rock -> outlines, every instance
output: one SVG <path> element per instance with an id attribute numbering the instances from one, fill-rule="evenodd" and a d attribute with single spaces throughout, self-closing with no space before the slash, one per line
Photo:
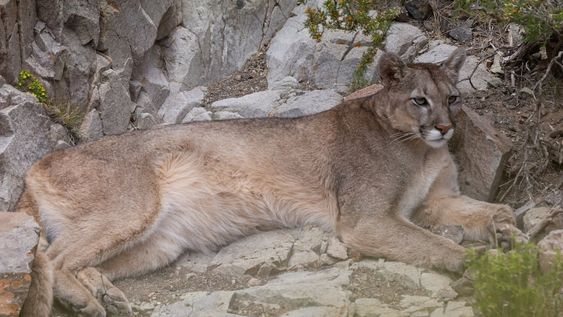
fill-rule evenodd
<path id="1" fill-rule="evenodd" d="M 339 92 L 346 92 L 362 55 L 367 49 L 368 38 L 354 33 L 340 31 L 326 30 L 320 43 L 312 39 L 303 24 L 306 20 L 305 5 L 300 5 L 293 10 L 293 16 L 287 20 L 282 29 L 278 31 L 272 40 L 266 54 L 266 59 L 268 67 L 268 86 L 272 88 L 278 86 L 277 82 L 281 81 L 287 76 L 292 76 L 299 82 L 308 82 L 321 89 L 334 89 Z M 373 73 L 375 67 L 371 66 L 367 73 Z"/>
<path id="2" fill-rule="evenodd" d="M 246 118 L 265 117 L 269 115 L 276 106 L 281 97 L 281 92 L 268 90 L 254 93 L 236 98 L 229 98 L 213 102 L 210 106 L 210 109 L 214 111 L 228 111 L 240 114 L 241 116 Z"/>
<path id="3" fill-rule="evenodd" d="M 205 83 L 205 73 L 206 69 L 202 54 L 199 48 L 198 39 L 196 35 L 185 27 L 179 26 L 163 41 L 163 57 L 169 81 L 178 83 L 189 89 Z"/>
<path id="4" fill-rule="evenodd" d="M 329 312 L 329 314 L 321 314 L 320 316 L 339 316 L 338 312 L 343 312 L 349 304 L 348 293 L 344 288 L 349 281 L 350 272 L 342 272 L 336 268 L 332 268 L 315 272 L 297 272 L 285 273 L 261 286 L 235 291 L 234 295 L 229 304 L 229 312 L 246 316 L 251 309 L 262 311 L 268 311 L 269 315 L 278 316 L 285 314 L 284 316 L 317 316 L 319 315 L 300 315 L 305 312 L 309 313 L 311 308 L 320 309 L 320 312 Z"/>
<path id="5" fill-rule="evenodd" d="M 219 79 L 242 67 L 249 57 L 270 41 L 271 37 L 280 29 L 296 4 L 297 0 L 279 1 L 274 0 L 256 1 L 221 1 L 200 0 L 196 1 L 182 1 L 182 7 L 183 17 L 182 26 L 192 34 L 182 34 L 189 40 L 184 42 L 190 46 L 177 45 L 176 49 L 180 52 L 185 51 L 186 54 L 173 54 L 183 61 L 184 71 L 174 70 L 174 74 L 182 77 L 187 89 Z M 190 72 L 185 72 L 188 68 L 192 68 Z M 238 36 L 242 33 L 246 36 Z"/>
<path id="6" fill-rule="evenodd" d="M 385 51 L 397 54 L 406 62 L 410 62 L 422 47 L 429 41 L 421 30 L 417 27 L 407 23 L 393 23 L 387 32 L 385 43 Z"/>
<path id="7" fill-rule="evenodd" d="M 199 121 L 208 121 L 212 120 L 212 112 L 211 112 L 207 110 L 203 107 L 195 107 L 189 112 L 188 112 L 182 121 L 182 123 L 194 122 Z"/>
<path id="8" fill-rule="evenodd" d="M 275 108 L 270 114 L 274 116 L 285 117 L 295 117 L 313 114 L 327 110 L 341 103 L 343 99 L 342 95 L 338 94 L 335 90 L 330 89 L 328 90 L 314 90 L 297 96 L 291 97 L 285 102 Z"/>
<path id="9" fill-rule="evenodd" d="M 39 238 L 39 226 L 32 217 L 24 213 L 14 213 L 0 212 L 0 254 L 3 254 L 0 258 L 0 315 L 5 316 L 14 317 L 18 316 L 27 295 L 31 282 L 31 268 Z"/>
<path id="10" fill-rule="evenodd" d="M 83 119 L 79 129 L 79 133 L 80 139 L 84 141 L 90 141 L 100 139 L 103 135 L 103 128 L 101 119 L 100 114 L 96 109 L 93 109 L 85 115 Z"/>
<path id="11" fill-rule="evenodd" d="M 450 301 L 445 308 L 438 308 L 431 313 L 430 317 L 473 317 L 474 315 L 472 308 L 467 305 L 467 303 L 460 301 Z"/>
<path id="12" fill-rule="evenodd" d="M 66 130 L 59 125 L 51 122 L 44 109 L 31 94 L 24 93 L 5 83 L 0 89 L 0 210 L 12 211 L 23 189 L 24 184 L 23 180 L 26 170 L 37 160 L 55 148 L 58 140 L 69 140 Z"/>
<path id="13" fill-rule="evenodd" d="M 103 51 L 112 58 L 115 69 L 123 69 L 131 58 L 136 61 L 140 61 L 146 52 L 153 46 L 157 36 L 157 29 L 160 22 L 152 19 L 162 17 L 161 12 L 165 12 L 172 4 L 172 0 L 160 1 L 154 4 L 147 1 L 129 0 L 125 0 L 118 3 L 107 1 L 101 1 L 99 5 L 101 13 L 100 17 L 100 37 L 97 49 L 99 51 Z M 146 12 L 145 7 L 151 11 L 152 12 Z"/>
<path id="14" fill-rule="evenodd" d="M 98 43 L 100 32 L 100 9 L 97 1 L 71 0 L 65 0 L 62 6 L 62 19 L 66 27 L 72 30 L 78 37 L 80 45 L 85 45 L 92 41 L 95 47 Z"/>
<path id="15" fill-rule="evenodd" d="M 355 301 L 353 308 L 354 316 L 362 317 L 381 316 L 398 317 L 409 316 L 407 314 L 391 308 L 387 305 L 383 303 L 379 300 L 375 298 L 360 298 Z"/>
<path id="16" fill-rule="evenodd" d="M 470 93 L 476 90 L 486 90 L 489 85 L 496 86 L 502 81 L 488 72 L 484 64 L 476 65 L 480 62 L 475 56 L 468 56 L 459 73 L 458 85 L 457 86 L 462 93 Z M 431 49 L 427 52 L 415 58 L 414 62 L 419 63 L 440 63 L 446 60 L 457 47 L 452 45 L 444 44 L 430 43 Z M 477 65 L 477 67 L 471 78 L 471 84 L 469 81 L 469 77 Z M 438 44 L 433 46 L 432 44 Z"/>
<path id="17" fill-rule="evenodd" d="M 474 294 L 474 284 L 472 279 L 468 277 L 467 277 L 465 273 L 464 276 L 453 282 L 450 285 L 459 296 L 470 296 Z"/>
<path id="18" fill-rule="evenodd" d="M 430 49 L 426 52 L 418 56 L 414 61 L 416 63 L 440 63 L 446 60 L 457 47 L 453 45 L 445 44 L 440 41 L 432 41 L 428 44 Z"/>
<path id="19" fill-rule="evenodd" d="M 236 119 L 243 118 L 242 116 L 236 113 L 227 111 L 221 111 L 214 113 L 212 117 L 213 119 L 214 120 L 223 120 Z"/>
<path id="20" fill-rule="evenodd" d="M 432 15 L 432 8 L 427 0 L 413 0 L 405 3 L 405 8 L 410 16 L 415 19 L 421 21 L 425 20 Z"/>
<path id="21" fill-rule="evenodd" d="M 64 69 L 61 80 L 56 80 L 52 83 L 54 92 L 52 98 L 54 102 L 64 102 L 69 103 L 85 111 L 89 101 L 92 82 L 98 61 L 98 56 L 93 48 L 89 46 L 84 46 L 80 44 L 80 40 L 76 34 L 68 29 L 64 29 L 62 34 L 61 43 L 66 48 L 62 54 L 61 57 L 64 62 Z"/>
<path id="22" fill-rule="evenodd" d="M 158 27 L 156 41 L 160 40 L 164 38 L 170 34 L 174 29 L 182 23 L 182 0 L 173 0 L 171 5 L 166 11 L 160 20 L 160 23 Z M 143 5 L 144 8 L 148 5 Z M 152 4 L 152 1 L 149 2 Z"/>
<path id="23" fill-rule="evenodd" d="M 472 40 L 472 30 L 470 27 L 466 26 L 459 26 L 454 28 L 448 32 L 448 35 L 455 40 L 461 43 L 465 43 Z"/>
<path id="24" fill-rule="evenodd" d="M 62 77 L 65 65 L 64 56 L 67 48 L 57 42 L 51 32 L 45 26 L 44 22 L 38 22 L 35 28 L 36 33 L 35 40 L 30 47 L 32 47 L 31 54 L 25 61 L 24 65 L 28 70 L 44 79 L 55 80 L 59 81 Z"/>
<path id="25" fill-rule="evenodd" d="M 512 142 L 505 136 L 493 128 L 491 123 L 467 107 L 463 106 L 462 109 L 455 119 L 456 123 L 456 131 L 450 144 L 450 148 L 457 161 L 459 174 L 458 177 L 461 191 L 469 196 L 479 200 L 490 201 L 494 200 L 500 183 L 502 179 L 504 169 L 512 148 Z"/>
<path id="26" fill-rule="evenodd" d="M 130 121 L 131 113 L 134 111 L 135 105 L 130 99 L 129 94 L 129 89 L 122 82 L 118 73 L 111 69 L 107 69 L 103 74 L 102 83 L 96 88 L 99 95 L 100 101 L 99 109 L 102 122 L 103 131 L 105 135 L 109 135 L 120 134 L 126 131 Z"/>
<path id="27" fill-rule="evenodd" d="M 452 314 L 467 312 L 466 303 L 459 301 L 452 305 L 448 304 L 456 295 L 449 286 L 450 279 L 444 275 L 402 263 L 367 259 L 354 262 L 350 260 L 338 262 L 327 268 L 321 268 L 322 258 L 330 258 L 324 251 L 330 234 L 316 227 L 307 227 L 300 229 L 287 229 L 270 232 L 263 232 L 234 243 L 215 254 L 190 254 L 178 260 L 174 271 L 184 274 L 167 274 L 157 273 L 158 285 L 147 285 L 147 276 L 125 282 L 133 290 L 142 285 L 145 291 L 161 292 L 163 286 L 170 282 L 181 287 L 168 290 L 165 300 L 151 301 L 149 308 L 141 309 L 142 304 L 135 310 L 145 314 L 152 309 L 152 316 L 264 316 L 340 316 L 428 316 L 432 313 L 452 312 Z M 234 288 L 236 281 L 243 282 Z M 216 282 L 225 280 L 225 285 Z M 245 273 L 252 276 L 241 277 Z"/>
<path id="28" fill-rule="evenodd" d="M 183 316 L 206 317 L 237 316 L 239 315 L 228 314 L 229 304 L 232 300 L 233 292 L 229 291 L 220 291 L 216 292 L 196 292 L 183 295 L 183 301 L 159 307 L 155 309 L 151 315 L 151 317 L 178 317 Z"/>
<path id="29" fill-rule="evenodd" d="M 208 88 L 200 86 L 186 92 L 172 93 L 166 100 L 162 106 L 158 111 L 158 115 L 166 124 L 180 123 L 191 110 L 202 105 L 205 96 Z"/>
<path id="30" fill-rule="evenodd" d="M 539 251 L 539 261 L 540 267 L 544 272 L 549 271 L 552 267 L 558 255 L 563 254 L 563 229 L 562 229 L 552 231 L 538 243 Z"/>
<path id="31" fill-rule="evenodd" d="M 290 256 L 290 253 L 293 245 L 294 239 L 291 235 L 284 231 L 272 231 L 257 235 L 253 235 L 237 241 L 221 249 L 212 261 L 212 265 L 217 267 L 213 269 L 223 273 L 228 272 L 235 275 L 247 274 L 253 276 L 257 275 L 262 266 L 268 266 L 275 268 L 285 267 Z"/>
<path id="32" fill-rule="evenodd" d="M 538 208 L 533 208 L 529 210 L 525 213 L 523 218 L 524 232 L 529 233 L 532 228 L 544 219 L 547 218 L 550 213 L 550 208 L 544 207 L 536 207 Z"/>
<path id="33" fill-rule="evenodd" d="M 520 46 L 523 42 L 524 29 L 521 25 L 514 23 L 509 23 L 507 27 L 508 29 L 508 36 L 507 34 L 508 45 L 512 47 L 516 47 Z"/>
<path id="34" fill-rule="evenodd" d="M 13 83 L 17 81 L 18 75 L 21 68 L 22 60 L 20 45 L 21 41 L 18 30 L 18 0 L 12 0 L 10 1 L 3 1 L 0 5 L 0 75 L 4 76 L 8 81 Z"/>
<path id="35" fill-rule="evenodd" d="M 444 300 L 451 300 L 457 298 L 457 293 L 452 289 L 450 285 L 452 281 L 449 277 L 432 272 L 423 272 L 420 276 L 420 285 L 424 288 L 432 292 L 432 296 Z"/>
<path id="36" fill-rule="evenodd" d="M 292 235 L 295 238 L 292 249 L 292 254 L 288 262 L 288 269 L 305 268 L 318 268 L 321 264 L 321 256 L 319 254 L 324 253 L 323 246 L 322 246 L 328 238 L 328 234 L 317 227 L 306 227 L 300 230 L 294 230 Z"/>
<path id="37" fill-rule="evenodd" d="M 271 90 L 289 90 L 298 88 L 299 84 L 299 82 L 294 77 L 290 76 L 287 76 L 282 79 L 278 81 L 273 83 L 269 88 Z"/>
<path id="38" fill-rule="evenodd" d="M 348 259 L 347 249 L 345 245 L 339 240 L 335 237 L 332 237 L 329 241 L 327 250 L 327 254 L 335 259 L 344 260 Z"/>
<path id="39" fill-rule="evenodd" d="M 142 103 L 137 100 L 138 107 L 141 107 L 142 112 L 148 113 L 152 115 L 156 115 L 162 105 L 170 94 L 169 83 L 163 71 L 164 67 L 164 63 L 162 61 L 161 50 L 159 46 L 155 45 L 145 53 L 145 55 L 142 60 L 133 69 L 131 77 L 132 80 L 140 83 L 141 89 L 141 93 L 145 93 L 148 98 L 144 99 L 148 102 Z"/>

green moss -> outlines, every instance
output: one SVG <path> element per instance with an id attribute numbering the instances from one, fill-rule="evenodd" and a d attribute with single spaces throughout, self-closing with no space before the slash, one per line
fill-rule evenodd
<path id="1" fill-rule="evenodd" d="M 563 261 L 560 255 L 548 272 L 541 272 L 538 261 L 538 247 L 532 244 L 517 245 L 513 251 L 496 255 L 488 253 L 479 257 L 473 251 L 470 255 L 469 269 L 474 275 L 475 301 L 475 308 L 483 317 L 557 317 L 563 309 L 562 296 L 559 292 L 563 286 Z"/>

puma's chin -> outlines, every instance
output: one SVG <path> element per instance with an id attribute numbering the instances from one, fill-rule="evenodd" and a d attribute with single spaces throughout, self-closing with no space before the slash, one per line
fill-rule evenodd
<path id="1" fill-rule="evenodd" d="M 436 140 L 426 140 L 426 139 L 424 140 L 430 147 L 435 148 L 440 148 L 446 145 L 448 140 L 444 139 Z"/>
<path id="2" fill-rule="evenodd" d="M 433 129 L 425 133 L 422 133 L 423 137 L 422 138 L 425 142 L 427 144 L 431 147 L 434 148 L 440 148 L 446 145 L 453 135 L 453 129 L 449 130 L 446 134 L 443 134 L 438 131 L 434 129 Z"/>

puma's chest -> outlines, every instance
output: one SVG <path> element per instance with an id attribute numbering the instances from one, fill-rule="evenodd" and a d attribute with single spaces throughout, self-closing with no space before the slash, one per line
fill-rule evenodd
<path id="1" fill-rule="evenodd" d="M 401 196 L 398 206 L 398 211 L 405 217 L 409 218 L 416 209 L 426 198 L 433 184 L 447 165 L 451 163 L 451 159 L 448 153 L 439 151 L 441 152 L 431 152 L 420 162 L 418 168 L 412 170 L 409 176 L 409 180 L 406 187 Z"/>

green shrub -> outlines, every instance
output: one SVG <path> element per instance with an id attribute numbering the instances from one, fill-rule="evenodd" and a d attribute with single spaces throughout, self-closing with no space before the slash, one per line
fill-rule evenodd
<path id="1" fill-rule="evenodd" d="M 41 103 L 46 111 L 54 121 L 63 125 L 68 128 L 71 132 L 75 133 L 79 126 L 83 118 L 83 115 L 81 111 L 69 103 L 64 104 L 54 103 L 49 100 L 48 95 L 45 88 L 35 76 L 28 71 L 22 70 L 18 76 L 18 81 L 15 87 L 22 91 L 29 92 L 35 96 L 37 100 Z"/>
<path id="2" fill-rule="evenodd" d="M 321 9 L 309 7 L 306 9 L 307 19 L 304 24 L 308 29 L 311 36 L 315 40 L 320 41 L 325 30 L 329 29 L 336 30 L 340 30 L 352 32 L 359 31 L 370 38 L 370 45 L 363 55 L 353 76 L 352 86 L 351 90 L 355 90 L 367 85 L 369 81 L 365 79 L 365 73 L 368 67 L 373 61 L 374 56 L 377 52 L 377 48 L 381 45 L 392 22 L 400 12 L 398 7 L 385 8 L 387 2 L 375 0 L 325 0 Z M 301 5 L 307 1 L 301 0 L 299 2 Z M 377 8 L 377 14 L 373 13 Z"/>
<path id="3" fill-rule="evenodd" d="M 32 93 L 36 97 L 39 102 L 44 103 L 48 102 L 48 96 L 45 88 L 39 81 L 39 80 L 28 71 L 22 70 L 19 74 L 18 79 L 18 83 L 17 81 L 16 87 L 20 90 Z"/>
<path id="4" fill-rule="evenodd" d="M 513 22 L 523 26 L 525 33 L 524 41 L 528 43 L 544 43 L 548 41 L 552 35 L 556 34 L 560 35 L 563 30 L 563 4 L 561 0 L 482 0 L 478 1 L 472 0 L 454 0 L 454 6 L 458 12 L 463 12 L 468 15 L 473 16 L 478 16 L 484 13 L 486 15 L 494 18 L 500 22 L 506 23 Z"/>
<path id="5" fill-rule="evenodd" d="M 469 269 L 474 275 L 475 301 L 475 309 L 485 317 L 557 317 L 563 311 L 562 298 L 560 291 L 563 286 L 563 261 L 560 255 L 548 272 L 542 272 L 539 267 L 538 258 L 538 247 L 532 244 L 522 244 L 516 246 L 514 250 L 507 253 L 492 254 L 488 253 L 479 257 L 473 251 L 470 255 Z"/>

